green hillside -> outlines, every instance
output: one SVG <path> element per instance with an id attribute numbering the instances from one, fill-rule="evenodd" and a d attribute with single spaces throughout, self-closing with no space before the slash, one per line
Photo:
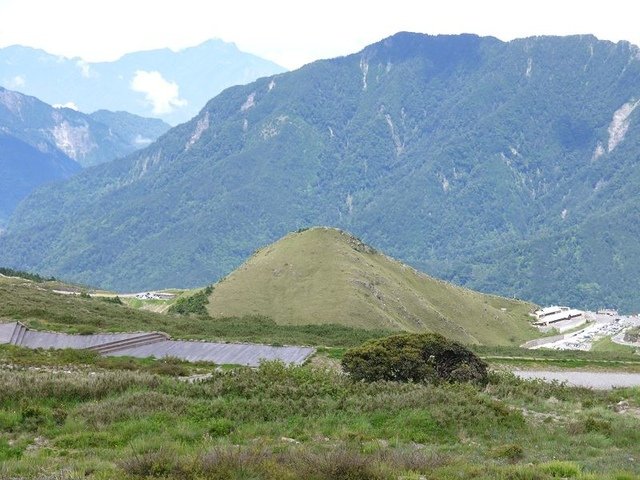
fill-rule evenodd
<path id="1" fill-rule="evenodd" d="M 298 233 L 292 233 L 275 243 L 259 250 L 246 262 L 214 287 L 207 308 L 211 316 L 239 316 L 251 314 L 264 314 L 285 325 L 320 324 L 332 323 L 363 328 L 436 332 L 461 342 L 494 345 L 516 345 L 535 336 L 535 330 L 530 326 L 527 314 L 533 305 L 522 302 L 478 293 L 432 278 L 373 249 L 347 233 L 332 228 L 314 228 Z"/>
<path id="2" fill-rule="evenodd" d="M 210 101 L 194 119 L 174 128 L 149 147 L 126 158 L 88 170 L 59 185 L 44 187 L 23 201 L 0 240 L 0 264 L 117 290 L 176 287 L 191 288 L 208 284 L 231 272 L 255 250 L 294 230 L 315 225 L 339 226 L 421 271 L 480 290 L 545 303 L 563 302 L 587 309 L 606 305 L 626 310 L 640 310 L 640 289 L 627 288 L 640 282 L 640 271 L 633 262 L 640 254 L 634 236 L 619 233 L 637 218 L 636 193 L 640 187 L 640 140 L 638 90 L 640 71 L 638 48 L 626 42 L 613 43 L 586 36 L 526 38 L 508 42 L 472 35 L 429 35 L 399 33 L 345 57 L 315 62 L 296 70 L 228 89 Z M 588 266 L 593 258 L 608 259 L 594 268 Z M 529 255 L 528 242 L 535 242 L 536 255 Z"/>
<path id="3" fill-rule="evenodd" d="M 205 315 L 172 315 L 129 306 L 129 299 L 121 299 L 113 293 L 88 290 L 80 286 L 67 284 L 56 280 L 47 280 L 37 275 L 18 272 L 7 273 L 7 269 L 2 268 L 0 274 L 0 322 L 12 322 L 18 320 L 35 329 L 71 333 L 162 331 L 176 338 L 294 345 L 313 345 L 335 347 L 350 347 L 358 345 L 369 339 L 383 337 L 390 334 L 389 330 L 366 330 L 342 325 L 300 325 L 292 326 L 278 325 L 271 319 L 262 315 L 242 317 L 233 316 L 213 319 Z"/>

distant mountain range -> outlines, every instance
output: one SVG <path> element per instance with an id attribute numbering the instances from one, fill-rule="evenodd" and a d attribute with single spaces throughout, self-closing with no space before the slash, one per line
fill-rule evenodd
<path id="1" fill-rule="evenodd" d="M 598 41 L 594 36 L 538 37 L 505 42 L 475 35 L 437 36 L 400 33 L 346 57 L 314 62 L 298 70 L 261 79 L 248 85 L 231 88 L 211 100 L 194 119 L 173 129 L 143 151 L 80 174 L 62 184 L 40 189 L 24 202 L 0 242 L 0 264 L 118 289 L 206 285 L 233 270 L 255 249 L 303 226 L 328 225 L 346 228 L 370 244 L 422 270 L 477 289 L 544 303 L 558 302 L 583 307 L 614 306 L 624 310 L 640 310 L 640 197 L 636 194 L 640 186 L 640 51 L 630 43 Z"/>
<path id="2" fill-rule="evenodd" d="M 4 224 L 18 202 L 39 185 L 54 180 L 66 178 L 77 172 L 83 167 L 94 165 L 125 155 L 148 145 L 169 129 L 169 125 L 158 119 L 147 119 L 123 112 L 99 111 L 89 115 L 65 108 L 54 108 L 36 98 L 0 87 L 0 186 L 0 228 Z"/>
<path id="3" fill-rule="evenodd" d="M 283 68 L 267 60 L 242 52 L 233 44 L 217 40 L 210 40 L 200 45 L 175 52 L 168 49 L 136 52 L 125 55 L 116 61 L 96 63 L 86 62 L 79 58 L 66 58 L 28 47 L 13 46 L 0 49 L 0 86 L 33 95 L 52 105 L 66 105 L 87 112 L 103 109 L 128 112 L 147 117 L 154 116 L 172 124 L 184 122 L 195 116 L 209 99 L 228 87 L 253 81 L 259 77 L 284 72 Z"/>

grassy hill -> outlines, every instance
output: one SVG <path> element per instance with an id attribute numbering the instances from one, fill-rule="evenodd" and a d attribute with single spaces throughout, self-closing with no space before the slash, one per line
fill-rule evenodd
<path id="1" fill-rule="evenodd" d="M 346 348 L 358 345 L 369 339 L 382 337 L 391 333 L 387 330 L 368 330 L 338 325 L 278 325 L 272 319 L 259 315 L 219 318 L 213 319 L 207 316 L 189 315 L 175 315 L 151 311 L 127 304 L 130 299 L 121 300 L 112 293 L 103 291 L 87 294 L 83 287 L 44 279 L 38 275 L 26 274 L 29 278 L 0 274 L 0 322 L 20 321 L 34 329 L 72 333 L 163 331 L 175 338 L 188 339 L 204 339 L 212 341 L 251 342 L 274 344 L 297 344 Z"/>
<path id="2" fill-rule="evenodd" d="M 208 312 L 213 317 L 261 314 L 272 318 L 279 324 L 294 325 L 331 323 L 363 328 L 436 332 L 465 343 L 500 344 L 517 344 L 536 335 L 525 316 L 533 306 L 524 302 L 482 294 L 435 279 L 376 251 L 347 233 L 332 228 L 314 228 L 288 235 L 277 242 L 256 252 L 248 261 L 216 285 L 209 299 Z"/>

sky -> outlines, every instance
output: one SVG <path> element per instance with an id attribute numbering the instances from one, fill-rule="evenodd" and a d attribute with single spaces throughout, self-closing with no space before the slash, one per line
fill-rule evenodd
<path id="1" fill-rule="evenodd" d="M 367 1 L 329 0 L 160 0 L 0 0 L 0 47 L 16 44 L 40 48 L 54 54 L 81 58 L 89 62 L 114 60 L 128 52 L 168 47 L 176 50 L 196 45 L 210 38 L 217 38 L 234 43 L 243 51 L 256 54 L 292 70 L 314 60 L 353 53 L 372 43 L 400 31 L 411 31 L 432 34 L 472 33 L 495 36 L 503 40 L 539 35 L 595 34 L 598 38 L 613 41 L 626 40 L 640 46 L 640 31 L 636 14 L 637 0 L 578 1 L 560 0 L 371 0 Z"/>

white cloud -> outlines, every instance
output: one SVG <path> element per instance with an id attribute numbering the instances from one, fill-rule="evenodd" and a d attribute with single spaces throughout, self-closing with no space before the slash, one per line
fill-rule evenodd
<path id="1" fill-rule="evenodd" d="M 147 101 L 152 105 L 154 114 L 159 115 L 170 113 L 176 108 L 184 106 L 188 103 L 179 96 L 179 86 L 174 82 L 169 82 L 157 71 L 151 71 L 137 70 L 130 84 L 132 91 L 144 93 Z"/>
<path id="2" fill-rule="evenodd" d="M 85 78 L 90 78 L 95 75 L 94 74 L 94 73 L 91 69 L 90 64 L 89 64 L 83 60 L 77 60 L 76 65 L 79 69 L 81 73 L 81 75 Z"/>
<path id="3" fill-rule="evenodd" d="M 6 87 L 10 89 L 17 89 L 24 86 L 26 82 L 25 77 L 22 75 L 17 75 L 10 79 L 6 82 Z"/>
<path id="4" fill-rule="evenodd" d="M 71 109 L 77 111 L 79 110 L 77 106 L 74 102 L 70 101 L 63 104 L 53 104 L 52 106 L 57 109 L 66 108 Z"/>
<path id="5" fill-rule="evenodd" d="M 153 140 L 149 138 L 143 137 L 142 135 L 138 134 L 133 141 L 134 144 L 138 146 L 146 146 L 152 143 Z"/>

